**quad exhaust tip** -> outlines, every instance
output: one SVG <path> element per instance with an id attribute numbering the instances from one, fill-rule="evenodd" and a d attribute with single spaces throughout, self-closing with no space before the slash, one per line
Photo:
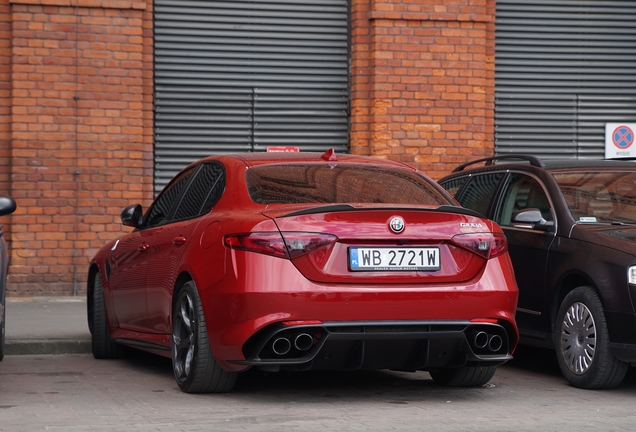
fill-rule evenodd
<path id="1" fill-rule="evenodd" d="M 492 335 L 489 340 L 488 344 L 488 348 L 493 352 L 497 352 L 498 351 L 502 348 L 503 344 L 503 342 L 502 338 L 498 335 Z"/>
<path id="2" fill-rule="evenodd" d="M 294 346 L 299 350 L 302 351 L 306 351 L 310 349 L 312 347 L 313 343 L 313 337 L 310 335 L 306 333 L 302 333 L 298 335 L 297 335 L 294 342 Z"/>
<path id="3" fill-rule="evenodd" d="M 473 339 L 473 342 L 476 348 L 482 349 L 484 348 L 488 345 L 489 341 L 489 338 L 487 333 L 483 331 L 478 331 L 475 335 Z"/>
<path id="4" fill-rule="evenodd" d="M 277 338 L 273 343 L 272 345 L 272 349 L 274 353 L 280 356 L 287 354 L 290 351 L 291 347 L 291 343 L 289 339 L 282 337 L 281 338 Z"/>
<path id="5" fill-rule="evenodd" d="M 479 331 L 474 333 L 472 340 L 472 343 L 474 347 L 480 350 L 486 349 L 491 352 L 495 353 L 502 349 L 503 345 L 503 341 L 502 337 L 496 334 L 490 335 L 484 331 Z"/>
<path id="6" fill-rule="evenodd" d="M 275 354 L 279 356 L 283 356 L 289 353 L 292 347 L 292 343 L 289 337 L 280 337 L 276 338 L 272 344 L 272 350 Z M 312 336 L 306 333 L 299 333 L 293 340 L 293 347 L 299 351 L 307 351 L 314 345 L 314 340 Z"/>

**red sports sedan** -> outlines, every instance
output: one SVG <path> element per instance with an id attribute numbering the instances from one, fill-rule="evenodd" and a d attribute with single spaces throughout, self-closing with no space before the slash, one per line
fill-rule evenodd
<path id="1" fill-rule="evenodd" d="M 491 380 L 497 366 L 509 360 L 519 338 L 514 316 L 518 293 L 504 235 L 497 224 L 463 208 L 429 178 L 405 164 L 375 158 L 329 153 L 253 153 L 210 157 L 187 166 L 164 189 L 144 215 L 140 204 L 127 207 L 121 214 L 123 224 L 135 230 L 106 244 L 91 262 L 88 280 L 88 316 L 95 358 L 118 358 L 128 346 L 171 357 L 176 381 L 184 392 L 230 392 L 239 373 L 253 366 L 270 371 L 390 369 L 411 371 L 426 370 L 440 385 L 479 386 Z"/>

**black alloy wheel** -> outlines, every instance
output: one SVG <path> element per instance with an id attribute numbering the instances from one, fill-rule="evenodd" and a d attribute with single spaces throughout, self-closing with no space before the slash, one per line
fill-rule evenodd
<path id="1" fill-rule="evenodd" d="M 211 350 L 208 338 L 206 324 L 200 299 L 194 282 L 190 281 L 185 284 L 179 292 L 173 309 L 172 326 L 172 358 L 173 370 L 177 383 L 182 391 L 189 393 L 222 393 L 231 391 L 236 381 L 237 373 L 223 370 L 216 361 Z"/>

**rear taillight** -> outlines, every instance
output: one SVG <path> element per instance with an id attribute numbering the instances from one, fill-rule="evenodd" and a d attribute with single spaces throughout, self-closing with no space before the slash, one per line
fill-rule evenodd
<path id="1" fill-rule="evenodd" d="M 316 250 L 333 243 L 339 239 L 336 236 L 328 234 L 295 232 L 283 232 L 282 234 L 291 258 L 294 258 Z"/>
<path id="2" fill-rule="evenodd" d="M 224 244 L 228 247 L 234 249 L 256 252 L 283 258 L 289 258 L 282 236 L 277 232 L 264 232 L 260 233 L 254 233 L 230 235 L 224 237 Z"/>
<path id="3" fill-rule="evenodd" d="M 476 253 L 487 259 L 493 258 L 507 252 L 507 240 L 503 234 L 495 233 L 475 233 L 473 234 L 463 234 L 457 235 L 452 238 L 452 242 L 459 246 Z"/>
<path id="4" fill-rule="evenodd" d="M 292 259 L 316 250 L 337 241 L 337 237 L 329 234 L 297 232 L 283 232 L 282 234 L 277 232 L 260 232 L 258 233 L 238 234 L 225 236 L 224 243 L 229 248 L 260 253 L 273 256 Z"/>

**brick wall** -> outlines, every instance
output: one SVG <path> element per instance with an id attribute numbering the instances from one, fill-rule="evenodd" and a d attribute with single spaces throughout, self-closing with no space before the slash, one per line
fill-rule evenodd
<path id="1" fill-rule="evenodd" d="M 8 0 L 0 1 L 0 193 L 8 193 L 11 188 L 10 184 L 11 132 L 11 118 L 10 114 L 11 110 L 10 106 L 11 100 L 11 37 L 10 8 Z M 2 217 L 0 222 L 5 223 L 10 221 L 10 217 Z M 11 237 L 8 233 L 6 237 Z"/>
<path id="2" fill-rule="evenodd" d="M 129 203 L 140 202 L 146 207 L 152 198 L 153 164 L 153 89 L 152 0 L 0 0 L 0 192 L 10 192 L 20 206 L 14 215 L 1 218 L 12 253 L 7 287 L 11 296 L 84 293 L 87 264 L 99 246 L 126 230 L 119 221 L 119 211 Z M 351 152 L 404 161 L 438 179 L 459 163 L 493 153 L 494 103 L 494 0 L 351 0 Z"/>
<path id="3" fill-rule="evenodd" d="M 492 154 L 494 147 L 494 30 L 495 0 L 444 0 L 410 1 L 352 0 L 352 76 L 351 153 L 377 156 L 403 161 L 420 169 L 435 178 L 443 176 L 459 163 Z"/>
<path id="4" fill-rule="evenodd" d="M 9 295 L 67 294 L 85 291 L 87 264 L 99 247 L 123 231 L 118 215 L 122 208 L 132 202 L 148 203 L 152 195 L 152 1 L 98 0 L 10 0 L 10 28 L 12 43 L 10 54 L 11 115 L 10 156 L 11 192 L 19 207 L 11 219 L 11 260 L 8 284 Z M 6 162 L 1 153 L 0 162 Z"/>

